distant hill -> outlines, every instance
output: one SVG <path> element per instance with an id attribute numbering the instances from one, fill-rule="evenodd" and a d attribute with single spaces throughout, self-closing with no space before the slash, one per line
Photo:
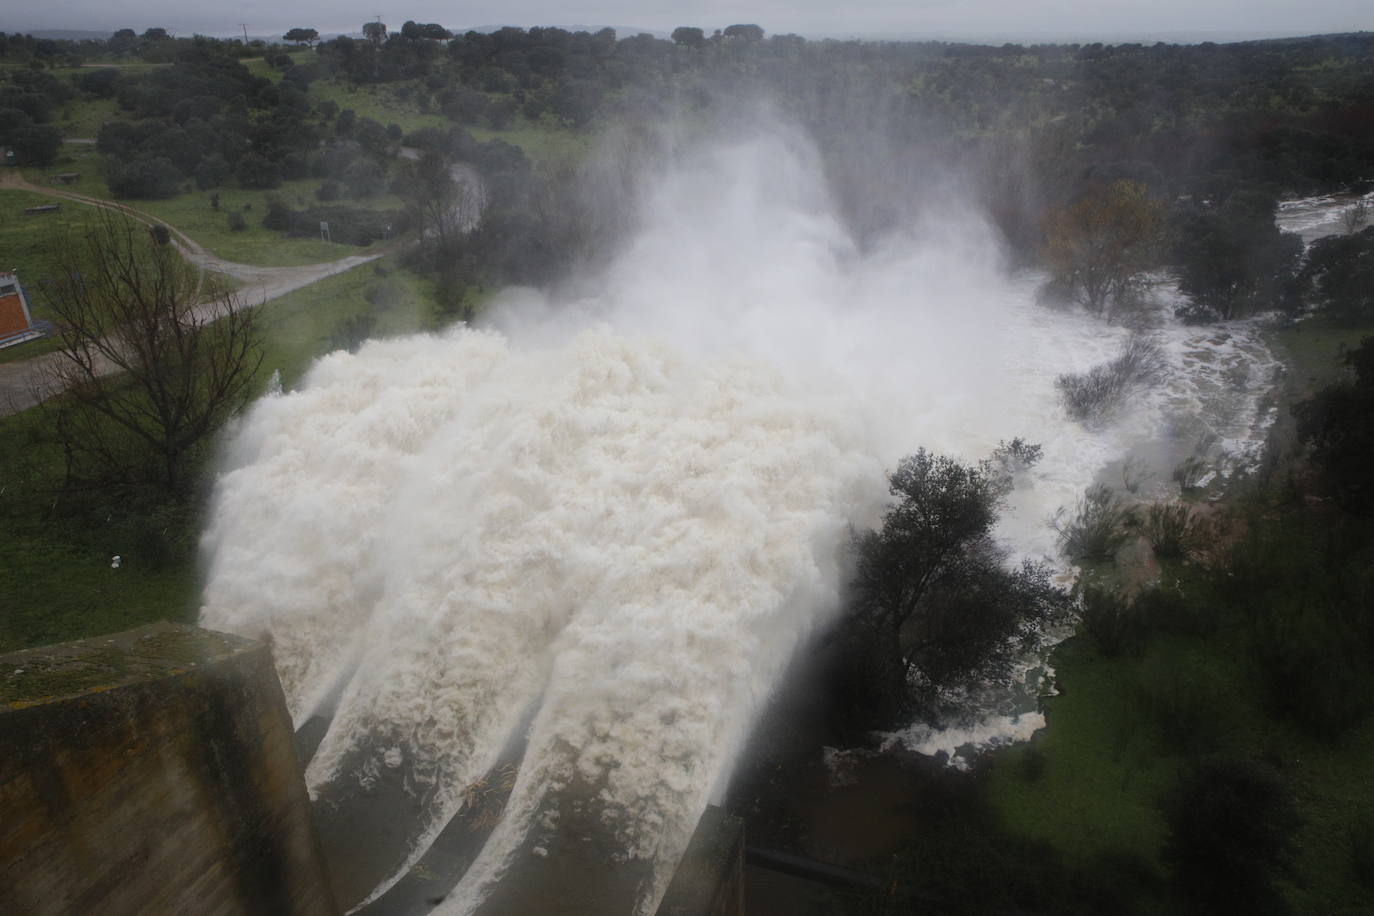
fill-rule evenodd
<path id="1" fill-rule="evenodd" d="M 92 40 L 108 40 L 113 34 L 113 30 L 76 30 L 54 29 L 35 29 L 31 30 L 15 29 L 14 32 L 22 34 L 29 34 L 36 38 L 73 41 Z"/>
<path id="2" fill-rule="evenodd" d="M 647 33 L 657 38 L 669 38 L 671 33 L 663 30 L 619 25 L 612 25 L 608 27 L 615 30 L 618 38 L 622 38 Z M 469 31 L 481 33 L 491 33 L 507 26 L 504 25 L 479 25 L 477 26 L 447 27 L 456 34 L 464 34 Z M 559 28 L 572 32 L 584 31 L 594 33 L 608 26 L 605 25 L 596 25 L 574 24 L 569 25 L 557 24 L 550 24 L 542 27 L 553 28 Z"/>

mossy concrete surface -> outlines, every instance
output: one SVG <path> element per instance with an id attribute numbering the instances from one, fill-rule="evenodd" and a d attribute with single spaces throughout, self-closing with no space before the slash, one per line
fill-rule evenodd
<path id="1" fill-rule="evenodd" d="M 0 878 L 0 913 L 48 914 L 284 914 L 337 914 L 310 811 L 282 693 L 267 645 L 179 624 L 158 623 L 124 633 L 0 656 Z"/>
<path id="2" fill-rule="evenodd" d="M 744 821 L 715 806 L 708 806 L 702 816 L 687 849 L 657 910 L 657 916 L 744 916 L 744 876 L 745 836 Z"/>

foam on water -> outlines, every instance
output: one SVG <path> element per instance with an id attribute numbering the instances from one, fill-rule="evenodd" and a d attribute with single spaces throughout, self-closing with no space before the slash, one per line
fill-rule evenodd
<path id="1" fill-rule="evenodd" d="M 1127 333 L 1076 314 L 1036 306 L 1034 276 L 1006 279 L 993 233 L 970 208 L 948 200 L 874 250 L 859 251 L 834 211 L 815 151 L 795 132 L 779 129 L 682 152 L 644 201 L 635 239 L 576 302 L 513 293 L 497 306 L 491 332 L 464 330 L 376 342 L 319 360 L 297 390 L 263 398 L 241 426 L 226 462 L 205 542 L 210 563 L 201 621 L 215 629 L 271 637 L 292 714 L 299 723 L 337 694 L 335 717 L 307 773 L 312 789 L 402 767 L 428 806 L 413 863 L 526 721 L 526 754 L 503 822 L 442 913 L 470 912 L 522 842 L 552 792 L 594 785 L 605 828 L 625 857 L 670 867 L 797 643 L 828 621 L 839 603 L 848 526 L 876 523 L 887 493 L 883 471 L 918 446 L 976 461 L 1014 435 L 1042 444 L 1045 458 L 1019 482 L 998 532 L 1017 556 L 1053 556 L 1052 512 L 1071 503 L 1102 467 L 1160 429 L 1165 413 L 1210 411 L 1207 385 L 1266 358 L 1248 336 L 1197 340 L 1163 329 L 1174 372 L 1169 384 L 1107 429 L 1091 433 L 1064 419 L 1053 379 L 1113 357 Z M 1234 444 L 1254 436 L 1258 382 L 1219 423 Z M 945 747 L 951 736 L 922 735 L 917 743 Z M 989 726 L 973 724 L 968 737 L 991 740 Z M 1018 735 L 1035 719 L 1006 717 Z"/>
<path id="2" fill-rule="evenodd" d="M 1349 195 L 1324 195 L 1279 201 L 1276 222 L 1281 230 L 1298 234 L 1307 245 L 1318 238 L 1347 232 L 1346 217 L 1361 201 L 1368 207 L 1374 207 L 1374 191 L 1361 196 Z"/>

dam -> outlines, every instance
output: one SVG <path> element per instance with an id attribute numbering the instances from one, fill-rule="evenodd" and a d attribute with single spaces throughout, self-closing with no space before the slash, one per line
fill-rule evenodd
<path id="1" fill-rule="evenodd" d="M 189 913 L 231 916 L 332 916 L 345 912 L 337 888 L 352 868 L 337 855 L 345 844 L 323 843 L 302 775 L 302 762 L 268 644 L 175 623 L 157 623 L 122 633 L 0 655 L 0 912 L 39 916 Z M 712 806 L 703 817 L 657 911 L 661 916 L 738 916 L 743 913 L 744 834 L 742 821 Z M 554 873 L 515 883 L 503 903 L 495 901 L 483 911 L 605 916 L 614 880 L 590 881 L 584 860 L 572 855 Z M 439 904 L 470 861 L 443 839 L 385 895 L 358 911 L 373 916 L 422 916 Z"/>

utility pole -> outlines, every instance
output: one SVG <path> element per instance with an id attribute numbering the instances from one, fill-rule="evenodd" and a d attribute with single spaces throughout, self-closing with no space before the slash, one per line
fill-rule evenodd
<path id="1" fill-rule="evenodd" d="M 249 42 L 247 31 L 247 24 L 240 24 L 243 31 L 244 41 L 245 47 Z"/>

